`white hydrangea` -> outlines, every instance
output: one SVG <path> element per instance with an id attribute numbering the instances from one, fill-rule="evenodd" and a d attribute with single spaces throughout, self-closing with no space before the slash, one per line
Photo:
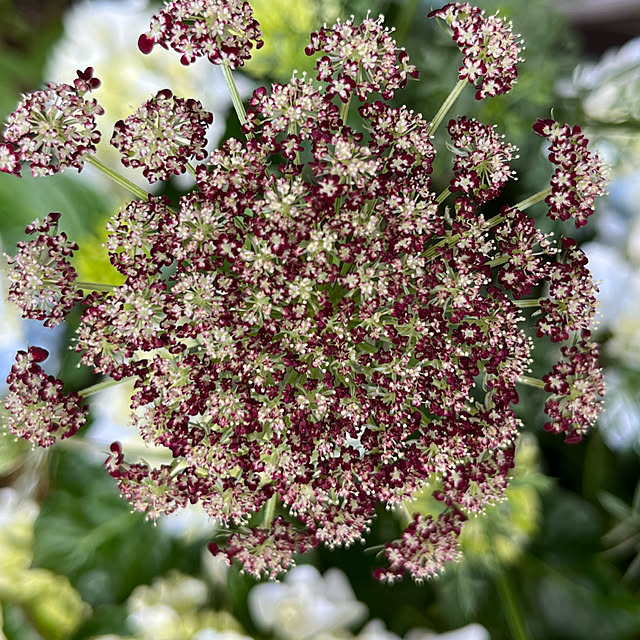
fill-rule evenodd
<path id="1" fill-rule="evenodd" d="M 280 638 L 287 640 L 302 640 L 352 626 L 363 620 L 367 612 L 367 607 L 356 599 L 350 584 L 344 573 L 337 569 L 330 569 L 323 576 L 311 565 L 301 565 L 289 572 L 284 582 L 259 584 L 249 593 L 249 608 L 253 619 L 257 626 L 266 631 L 271 631 Z"/>

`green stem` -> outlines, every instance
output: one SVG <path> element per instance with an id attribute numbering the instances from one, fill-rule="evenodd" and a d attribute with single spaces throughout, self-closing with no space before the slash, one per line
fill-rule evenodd
<path id="1" fill-rule="evenodd" d="M 241 125 L 243 125 L 247 122 L 246 112 L 236 84 L 231 71 L 227 63 L 222 63 L 222 70 L 230 95 L 235 112 Z M 254 136 L 248 133 L 247 138 L 250 139 Z"/>
<path id="2" fill-rule="evenodd" d="M 193 178 L 196 178 L 196 170 L 189 162 L 186 164 L 186 168 L 187 170 Z"/>
<path id="3" fill-rule="evenodd" d="M 545 382 L 539 379 L 527 376 L 520 376 L 517 382 L 530 386 L 541 389 L 545 390 Z"/>
<path id="4" fill-rule="evenodd" d="M 146 201 L 149 199 L 149 194 L 119 173 L 103 164 L 103 163 L 93 156 L 89 156 L 86 161 L 103 173 L 117 184 L 130 192 L 139 199 Z"/>
<path id="5" fill-rule="evenodd" d="M 75 285 L 79 288 L 84 290 L 109 292 L 114 291 L 118 289 L 118 285 L 109 284 L 103 283 L 96 283 L 81 281 L 75 281 Z"/>
<path id="6" fill-rule="evenodd" d="M 105 389 L 110 388 L 134 379 L 132 376 L 128 378 L 124 378 L 120 380 L 115 380 L 110 378 L 102 381 L 77 392 L 79 396 L 84 398 L 99 392 Z"/>
<path id="7" fill-rule="evenodd" d="M 436 199 L 436 204 L 441 204 L 451 193 L 452 192 L 448 189 L 450 188 L 445 188 L 445 190 L 440 193 Z"/>
<path id="8" fill-rule="evenodd" d="M 499 571 L 496 577 L 498 592 L 505 609 L 505 615 L 514 640 L 528 640 L 523 619 L 507 577 L 504 571 Z"/>
<path id="9" fill-rule="evenodd" d="M 428 134 L 433 135 L 437 128 L 453 105 L 467 83 L 467 79 L 461 79 L 456 85 L 447 97 L 428 127 Z"/>
<path id="10" fill-rule="evenodd" d="M 349 98 L 346 103 L 343 103 L 340 108 L 340 114 L 343 124 L 346 124 L 348 117 L 351 99 L 350 95 Z"/>
<path id="11" fill-rule="evenodd" d="M 278 495 L 277 493 L 274 493 L 269 499 L 266 504 L 263 522 L 263 528 L 269 528 L 274 518 Z"/>
<path id="12" fill-rule="evenodd" d="M 542 300 L 542 298 L 535 299 L 531 299 L 519 300 L 514 301 L 515 306 L 522 308 L 526 308 L 539 307 Z"/>
<path id="13" fill-rule="evenodd" d="M 549 187 L 535 194 L 515 205 L 512 209 L 518 209 L 522 211 L 543 200 L 550 195 L 552 191 L 551 187 Z"/>

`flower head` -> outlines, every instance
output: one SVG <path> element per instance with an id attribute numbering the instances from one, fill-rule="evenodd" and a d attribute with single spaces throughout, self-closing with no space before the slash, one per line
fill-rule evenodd
<path id="1" fill-rule="evenodd" d="M 206 130 L 213 120 L 213 114 L 204 110 L 200 101 L 175 97 L 170 90 L 165 89 L 139 107 L 136 112 L 125 120 L 116 122 L 111 143 L 121 154 L 121 160 L 124 166 L 143 167 L 143 174 L 151 183 L 159 179 L 165 180 L 172 175 L 178 175 L 185 172 L 190 158 L 202 160 L 207 156 L 206 145 Z"/>
<path id="2" fill-rule="evenodd" d="M 481 99 L 506 93 L 511 90 L 518 76 L 517 65 L 521 60 L 522 42 L 513 34 L 512 25 L 496 15 L 485 17 L 484 11 L 467 3 L 450 3 L 438 10 L 430 12 L 428 17 L 439 17 L 451 28 L 453 40 L 464 55 L 463 65 L 459 69 L 459 79 L 466 79 L 477 88 L 476 98 Z"/>
<path id="3" fill-rule="evenodd" d="M 543 314 L 537 323 L 537 336 L 549 335 L 554 342 L 567 340 L 571 331 L 589 330 L 597 307 L 597 301 L 595 295 L 598 290 L 591 273 L 586 266 L 588 260 L 583 251 L 579 249 L 575 240 L 566 237 L 561 239 L 564 251 L 560 260 L 549 266 L 549 297 L 542 300 L 540 306 Z"/>
<path id="4" fill-rule="evenodd" d="M 69 260 L 78 247 L 76 243 L 69 241 L 65 232 L 57 234 L 57 224 L 60 217 L 60 213 L 49 213 L 42 222 L 37 219 L 27 227 L 26 232 L 36 236 L 31 242 L 18 242 L 18 253 L 13 257 L 7 257 L 11 270 L 8 275 L 9 285 L 8 299 L 20 308 L 25 318 L 45 321 L 45 326 L 51 327 L 61 322 L 73 306 L 82 299 L 82 293 L 75 284 L 78 275 Z"/>
<path id="5" fill-rule="evenodd" d="M 347 102 L 354 92 L 362 102 L 372 92 L 381 93 L 384 99 L 392 99 L 395 90 L 405 87 L 408 77 L 418 77 L 416 67 L 408 62 L 408 54 L 403 49 L 398 49 L 389 29 L 383 27 L 384 17 L 380 16 L 375 20 L 368 17 L 357 26 L 353 17 L 344 23 L 339 21 L 331 28 L 324 28 L 311 35 L 311 41 L 305 50 L 308 56 L 320 52 L 326 54 L 317 61 L 318 80 L 328 82 L 327 93 L 329 97 L 338 96 L 342 102 Z"/>
<path id="6" fill-rule="evenodd" d="M 530 368 L 532 346 L 523 315 L 513 298 L 550 278 L 550 303 L 542 305 L 552 338 L 563 338 L 591 318 L 591 287 L 580 251 L 565 241 L 567 258 L 551 267 L 545 259 L 555 251 L 529 218 L 512 206 L 487 219 L 477 207 L 496 197 L 512 173 L 507 164 L 515 151 L 490 128 L 466 117 L 449 124 L 456 153 L 453 203 L 445 208 L 431 188 L 431 170 L 435 155 L 430 126 L 420 114 L 370 97 L 376 92 L 389 99 L 414 71 L 379 20 L 351 21 L 314 33 L 308 52 L 322 51 L 319 86 L 304 76 L 254 91 L 244 128 L 246 139 L 229 139 L 195 170 L 197 187 L 170 209 L 166 197 L 128 204 L 109 225 L 107 247 L 112 263 L 127 277 L 123 285 L 87 295 L 75 343 L 83 363 L 114 378 L 133 377 L 132 422 L 147 443 L 166 447 L 175 459 L 170 467 L 127 462 L 115 443 L 105 466 L 133 507 L 154 517 L 194 502 L 226 529 L 224 542 L 210 548 L 256 576 L 274 578 L 294 563 L 295 555 L 318 545 L 347 546 L 364 539 L 379 505 L 409 504 L 424 487 L 443 505 L 438 519 L 417 512 L 401 538 L 386 546 L 388 565 L 378 576 L 394 581 L 407 571 L 419 580 L 435 574 L 457 554 L 457 539 L 465 518 L 504 498 L 519 424 L 511 405 L 518 402 L 517 384 Z M 116 130 L 115 140 L 131 163 L 143 164 L 152 177 L 167 178 L 189 158 L 201 159 L 206 115 L 195 102 L 181 102 L 165 90 Z M 486 95 L 506 90 L 516 76 L 510 65 L 519 50 L 505 24 L 463 4 L 443 9 L 457 37 L 483 65 L 473 80 Z M 229 25 L 244 4 L 194 1 L 171 2 L 155 20 L 155 40 L 182 46 L 188 63 L 195 54 L 192 37 L 211 54 L 210 27 L 220 19 L 235 37 L 246 32 Z M 558 397 L 547 407 L 559 430 L 582 432 L 581 418 L 568 416 L 579 393 L 589 409 L 592 391 L 580 381 L 586 356 L 579 356 L 564 385 L 546 381 Z M 354 93 L 364 102 L 346 123 L 348 107 Z M 223 62 L 242 59 L 241 51 L 227 48 Z"/>
<path id="7" fill-rule="evenodd" d="M 208 58 L 213 64 L 225 64 L 234 69 L 240 67 L 251 56 L 250 51 L 254 44 L 259 49 L 262 45 L 260 26 L 253 17 L 253 13 L 249 3 L 244 0 L 172 0 L 165 3 L 165 8 L 152 18 L 150 30 L 139 38 L 138 45 L 141 51 L 146 54 L 150 53 L 156 43 L 169 47 L 182 54 L 181 61 L 186 66 L 201 56 Z"/>
<path id="8" fill-rule="evenodd" d="M 19 169 L 19 162 L 30 163 L 32 176 L 55 174 L 67 167 L 82 169 L 85 157 L 94 152 L 102 134 L 97 130 L 95 116 L 102 115 L 103 110 L 95 99 L 84 98 L 86 93 L 98 87 L 100 83 L 93 75 L 93 70 L 90 66 L 84 71 L 78 71 L 74 85 L 50 83 L 42 90 L 26 95 L 9 118 L 4 137 L 11 145 L 4 144 L 0 150 L 0 170 L 15 174 Z"/>
<path id="9" fill-rule="evenodd" d="M 438 575 L 446 563 L 457 560 L 460 556 L 458 538 L 463 524 L 466 518 L 462 512 L 455 510 L 450 512 L 446 512 L 435 519 L 431 516 L 423 516 L 418 513 L 414 514 L 412 522 L 405 530 L 400 539 L 386 545 L 385 554 L 390 562 L 386 569 L 377 570 L 375 575 L 379 579 L 390 582 L 401 579 L 406 571 L 420 582 Z"/>
<path id="10" fill-rule="evenodd" d="M 9 391 L 5 399 L 5 408 L 8 412 L 7 425 L 12 433 L 42 447 L 47 447 L 62 439 L 72 436 L 84 425 L 88 411 L 88 407 L 81 405 L 81 397 L 76 393 L 64 394 L 62 380 L 46 374 L 40 365 L 48 356 L 48 351 L 39 347 L 31 347 L 26 351 L 19 351 L 16 356 L 16 362 L 12 367 L 7 380 Z"/>
<path id="11" fill-rule="evenodd" d="M 534 131 L 539 135 L 548 139 L 550 143 L 549 152 L 549 159 L 556 167 L 551 183 L 551 194 L 544 200 L 550 207 L 548 214 L 551 219 L 567 220 L 573 217 L 576 227 L 586 225 L 589 216 L 594 212 L 594 199 L 604 194 L 606 178 L 604 163 L 597 153 L 589 151 L 587 138 L 583 135 L 579 126 L 572 127 L 549 119 L 545 120 L 539 119 L 533 126 Z"/>
<path id="12" fill-rule="evenodd" d="M 551 420 L 543 426 L 546 431 L 564 434 L 567 442 L 572 443 L 579 442 L 587 431 L 593 426 L 601 409 L 601 398 L 606 390 L 602 370 L 598 363 L 599 350 L 597 345 L 590 341 L 590 332 L 583 331 L 581 336 L 573 346 L 562 347 L 563 360 L 554 365 L 552 371 L 544 376 L 545 390 L 551 394 L 545 405 L 545 411 Z"/>
<path id="13" fill-rule="evenodd" d="M 448 125 L 448 130 L 453 142 L 453 146 L 457 150 L 453 168 L 455 176 L 450 187 L 452 191 L 461 191 L 467 196 L 482 204 L 497 197 L 505 183 L 511 178 L 515 176 L 515 172 L 510 168 L 509 164 L 518 148 L 505 142 L 504 137 L 497 134 L 494 126 L 486 126 L 474 119 L 463 117 L 457 120 L 451 120 Z"/>

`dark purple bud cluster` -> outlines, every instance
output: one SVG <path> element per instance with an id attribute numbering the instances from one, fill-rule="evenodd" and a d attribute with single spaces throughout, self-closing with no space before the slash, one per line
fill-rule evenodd
<path id="1" fill-rule="evenodd" d="M 96 100 L 85 98 L 85 94 L 99 86 L 101 82 L 93 76 L 93 69 L 89 66 L 84 72 L 78 71 L 78 76 L 73 85 L 52 83 L 47 84 L 43 90 L 26 95 L 13 113 L 9 117 L 4 136 L 7 143 L 0 145 L 0 171 L 19 175 L 21 163 L 30 163 L 32 176 L 49 175 L 60 172 L 67 167 L 82 169 L 86 156 L 95 153 L 101 134 L 96 128 L 95 117 L 105 113 Z"/>
<path id="2" fill-rule="evenodd" d="M 81 405 L 81 397 L 76 393 L 65 394 L 63 390 L 63 384 L 61 380 L 46 374 L 40 365 L 49 355 L 47 351 L 39 347 L 31 347 L 26 351 L 19 351 L 7 379 L 8 393 L 5 399 L 5 408 L 7 412 L 7 426 L 12 433 L 29 441 L 35 446 L 48 447 L 59 440 L 72 436 L 85 424 L 88 411 L 88 407 Z"/>
<path id="3" fill-rule="evenodd" d="M 172 0 L 165 3 L 165 8 L 152 18 L 149 31 L 140 36 L 138 43 L 139 49 L 146 54 L 150 53 L 156 43 L 182 53 L 181 62 L 185 65 L 191 64 L 199 57 L 205 57 L 212 63 L 217 65 L 226 64 L 232 69 L 240 67 L 250 58 L 253 45 L 260 48 L 263 44 L 261 31 L 249 3 L 244 0 Z"/>
<path id="4" fill-rule="evenodd" d="M 124 166 L 136 168 L 143 167 L 143 174 L 151 182 L 168 179 L 172 175 L 185 173 L 189 159 L 202 160 L 207 156 L 205 135 L 208 127 L 213 121 L 213 114 L 204 110 L 200 101 L 175 97 L 170 90 L 165 89 L 158 92 L 156 96 L 139 107 L 136 112 L 125 120 L 116 122 L 110 144 L 122 154 L 121 160 Z"/>
<path id="5" fill-rule="evenodd" d="M 8 275 L 9 285 L 8 299 L 19 307 L 24 318 L 44 321 L 45 326 L 52 327 L 64 320 L 69 310 L 83 298 L 82 293 L 76 286 L 77 273 L 71 264 L 70 259 L 79 246 L 75 243 L 68 240 L 66 233 L 56 233 L 60 213 L 49 213 L 42 222 L 37 219 L 27 227 L 26 233 L 36 236 L 30 242 L 18 242 L 18 253 L 12 257 L 7 256 L 7 261 L 11 268 Z"/>
<path id="6" fill-rule="evenodd" d="M 548 119 L 539 119 L 534 125 L 533 129 L 539 135 L 548 139 L 550 143 L 549 152 L 549 160 L 557 167 L 551 181 L 551 193 L 546 200 L 550 207 L 548 214 L 550 218 L 564 220 L 573 218 L 577 228 L 586 224 L 589 216 L 593 213 L 595 199 L 604 194 L 606 178 L 603 162 L 599 155 L 588 150 L 588 141 L 578 125 L 573 127 Z"/>
<path id="7" fill-rule="evenodd" d="M 453 39 L 464 56 L 463 64 L 459 69 L 459 79 L 466 79 L 477 88 L 476 99 L 481 99 L 506 93 L 511 90 L 518 76 L 517 65 L 521 60 L 522 42 L 512 33 L 512 25 L 495 15 L 486 17 L 484 11 L 467 3 L 450 3 L 438 10 L 430 12 L 429 17 L 440 17 L 451 28 Z"/>

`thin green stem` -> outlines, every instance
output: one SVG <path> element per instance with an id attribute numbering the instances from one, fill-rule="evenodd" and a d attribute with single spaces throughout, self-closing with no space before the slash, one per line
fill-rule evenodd
<path id="1" fill-rule="evenodd" d="M 263 527 L 266 528 L 270 527 L 275 515 L 275 511 L 277 503 L 278 494 L 274 493 L 269 499 L 266 504 L 263 522 Z"/>
<path id="2" fill-rule="evenodd" d="M 139 199 L 146 201 L 149 199 L 149 194 L 119 173 L 103 164 L 103 163 L 93 156 L 89 156 L 86 161 L 99 170 L 117 184 L 130 192 Z"/>
<path id="3" fill-rule="evenodd" d="M 79 391 L 77 392 L 79 396 L 84 398 L 99 392 L 105 389 L 110 388 L 134 379 L 135 378 L 130 377 L 128 378 L 124 378 L 120 380 L 116 380 L 109 378 Z"/>
<path id="4" fill-rule="evenodd" d="M 520 376 L 517 381 L 518 382 L 530 386 L 541 389 L 545 390 L 545 382 L 539 379 L 527 376 Z"/>
<path id="5" fill-rule="evenodd" d="M 350 95 L 347 101 L 347 102 L 342 104 L 340 108 L 340 115 L 343 123 L 346 124 L 348 117 L 351 99 Z"/>
<path id="6" fill-rule="evenodd" d="M 190 164 L 192 163 L 187 163 L 186 166 L 187 171 L 188 171 L 193 178 L 196 178 L 196 169 Z"/>
<path id="7" fill-rule="evenodd" d="M 437 204 L 441 204 L 451 193 L 451 192 L 448 187 L 437 196 L 436 201 Z"/>
<path id="8" fill-rule="evenodd" d="M 496 577 L 496 581 L 499 595 L 504 607 L 504 612 L 514 640 L 528 640 L 528 636 L 525 627 L 523 619 L 507 577 L 504 571 L 499 571 Z"/>
<path id="9" fill-rule="evenodd" d="M 247 121 L 246 112 L 236 84 L 231 71 L 227 63 L 223 63 L 221 66 L 227 87 L 229 91 L 233 106 L 241 125 L 244 125 Z M 247 134 L 247 138 L 249 139 L 253 138 L 252 134 Z"/>
<path id="10" fill-rule="evenodd" d="M 457 99 L 467 83 L 467 79 L 459 80 L 459 81 L 447 97 L 442 105 L 429 125 L 428 130 L 428 135 L 433 135 L 437 128 L 440 124 Z"/>
<path id="11" fill-rule="evenodd" d="M 549 187 L 533 195 L 517 204 L 512 207 L 514 209 L 518 209 L 522 211 L 543 200 L 550 195 L 552 191 L 551 187 Z"/>
<path id="12" fill-rule="evenodd" d="M 533 299 L 517 300 L 514 301 L 515 306 L 522 308 L 526 308 L 539 307 L 542 300 L 542 298 Z"/>
<path id="13" fill-rule="evenodd" d="M 98 291 L 109 292 L 114 291 L 118 289 L 118 285 L 109 284 L 105 283 L 96 283 L 81 281 L 75 281 L 75 285 L 79 288 L 84 290 L 93 291 Z"/>

